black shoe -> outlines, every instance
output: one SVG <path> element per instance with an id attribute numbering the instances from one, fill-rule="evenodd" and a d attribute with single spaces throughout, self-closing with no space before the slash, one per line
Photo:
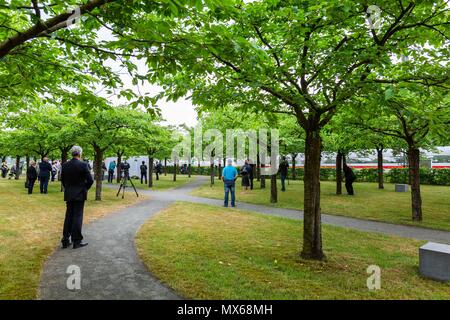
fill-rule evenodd
<path id="1" fill-rule="evenodd" d="M 66 249 L 72 245 L 72 243 L 70 242 L 66 243 L 62 243 L 62 249 Z"/>
<path id="2" fill-rule="evenodd" d="M 88 243 L 85 243 L 81 242 L 76 244 L 74 242 L 73 247 L 73 249 L 76 249 L 84 247 L 88 245 Z"/>

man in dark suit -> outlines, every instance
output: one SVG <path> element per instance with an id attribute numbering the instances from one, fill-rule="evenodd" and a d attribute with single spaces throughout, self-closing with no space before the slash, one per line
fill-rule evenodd
<path id="1" fill-rule="evenodd" d="M 61 174 L 61 179 L 64 189 L 64 198 L 67 206 L 63 232 L 62 245 L 63 249 L 71 246 L 70 237 L 73 243 L 73 249 L 81 248 L 87 245 L 87 243 L 83 243 L 82 229 L 84 205 L 87 198 L 88 191 L 94 182 L 89 170 L 87 163 L 81 160 L 82 150 L 80 146 L 74 146 L 71 151 L 73 159 L 63 164 Z"/>
<path id="2" fill-rule="evenodd" d="M 31 160 L 30 165 L 27 170 L 27 182 L 28 194 L 32 194 L 34 185 L 36 180 L 38 176 L 36 168 L 36 164 L 33 160 L 32 162 Z"/>
<path id="3" fill-rule="evenodd" d="M 142 163 L 140 167 L 141 179 L 141 183 L 142 185 L 144 180 L 145 180 L 145 184 L 147 184 L 147 168 L 148 170 L 146 163 L 145 165 L 145 161 L 142 161 Z"/>
<path id="4" fill-rule="evenodd" d="M 39 171 L 40 189 L 40 193 L 43 194 L 47 194 L 48 192 L 48 185 L 50 178 L 50 177 L 52 170 L 52 166 L 49 162 L 49 159 L 46 157 L 44 157 L 42 162 L 40 163 L 39 164 Z"/>

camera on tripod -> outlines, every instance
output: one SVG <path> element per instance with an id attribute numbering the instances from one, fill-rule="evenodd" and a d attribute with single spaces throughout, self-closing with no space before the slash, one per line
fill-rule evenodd
<path id="1" fill-rule="evenodd" d="M 124 199 L 125 194 L 125 190 L 128 186 L 128 182 L 130 183 L 135 192 L 137 197 L 139 196 L 137 191 L 132 180 L 130 178 L 129 174 L 130 168 L 130 164 L 126 161 L 120 164 L 121 179 L 121 182 L 117 194 L 117 198 L 122 190 L 122 199 Z"/>
<path id="2" fill-rule="evenodd" d="M 122 175 L 123 176 L 129 178 L 129 176 L 130 164 L 128 162 L 124 162 L 120 164 L 120 168 Z"/>

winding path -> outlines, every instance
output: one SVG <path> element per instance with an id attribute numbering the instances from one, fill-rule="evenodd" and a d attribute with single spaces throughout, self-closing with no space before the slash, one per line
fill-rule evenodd
<path id="1" fill-rule="evenodd" d="M 134 242 L 135 235 L 141 225 L 158 212 L 176 201 L 183 201 L 221 206 L 223 201 L 192 196 L 188 193 L 205 182 L 208 178 L 200 177 L 193 182 L 179 188 L 167 191 L 139 191 L 143 193 L 151 195 L 151 199 L 98 220 L 91 223 L 84 228 L 84 236 L 89 243 L 87 247 L 77 250 L 68 249 L 64 250 L 57 249 L 45 264 L 41 280 L 39 295 L 40 299 L 170 299 L 180 299 L 178 295 L 150 274 L 137 255 Z M 398 225 L 323 214 L 322 219 L 323 223 L 367 231 L 450 244 L 450 232 Z M 303 219 L 301 211 L 269 207 L 244 203 L 238 203 L 239 209 L 296 219 Z M 68 267 L 73 265 L 78 266 L 81 272 L 81 290 L 68 290 L 66 283 L 70 274 L 66 273 Z M 128 196 L 134 196 L 130 192 Z"/>

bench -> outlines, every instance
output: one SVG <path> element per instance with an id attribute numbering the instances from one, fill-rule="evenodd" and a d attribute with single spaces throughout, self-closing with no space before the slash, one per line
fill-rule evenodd
<path id="1" fill-rule="evenodd" d="M 450 245 L 430 242 L 420 247 L 419 252 L 419 271 L 422 276 L 436 280 L 445 282 L 450 280 Z"/>
<path id="2" fill-rule="evenodd" d="M 408 192 L 409 190 L 409 185 L 407 184 L 395 184 L 395 192 Z"/>

